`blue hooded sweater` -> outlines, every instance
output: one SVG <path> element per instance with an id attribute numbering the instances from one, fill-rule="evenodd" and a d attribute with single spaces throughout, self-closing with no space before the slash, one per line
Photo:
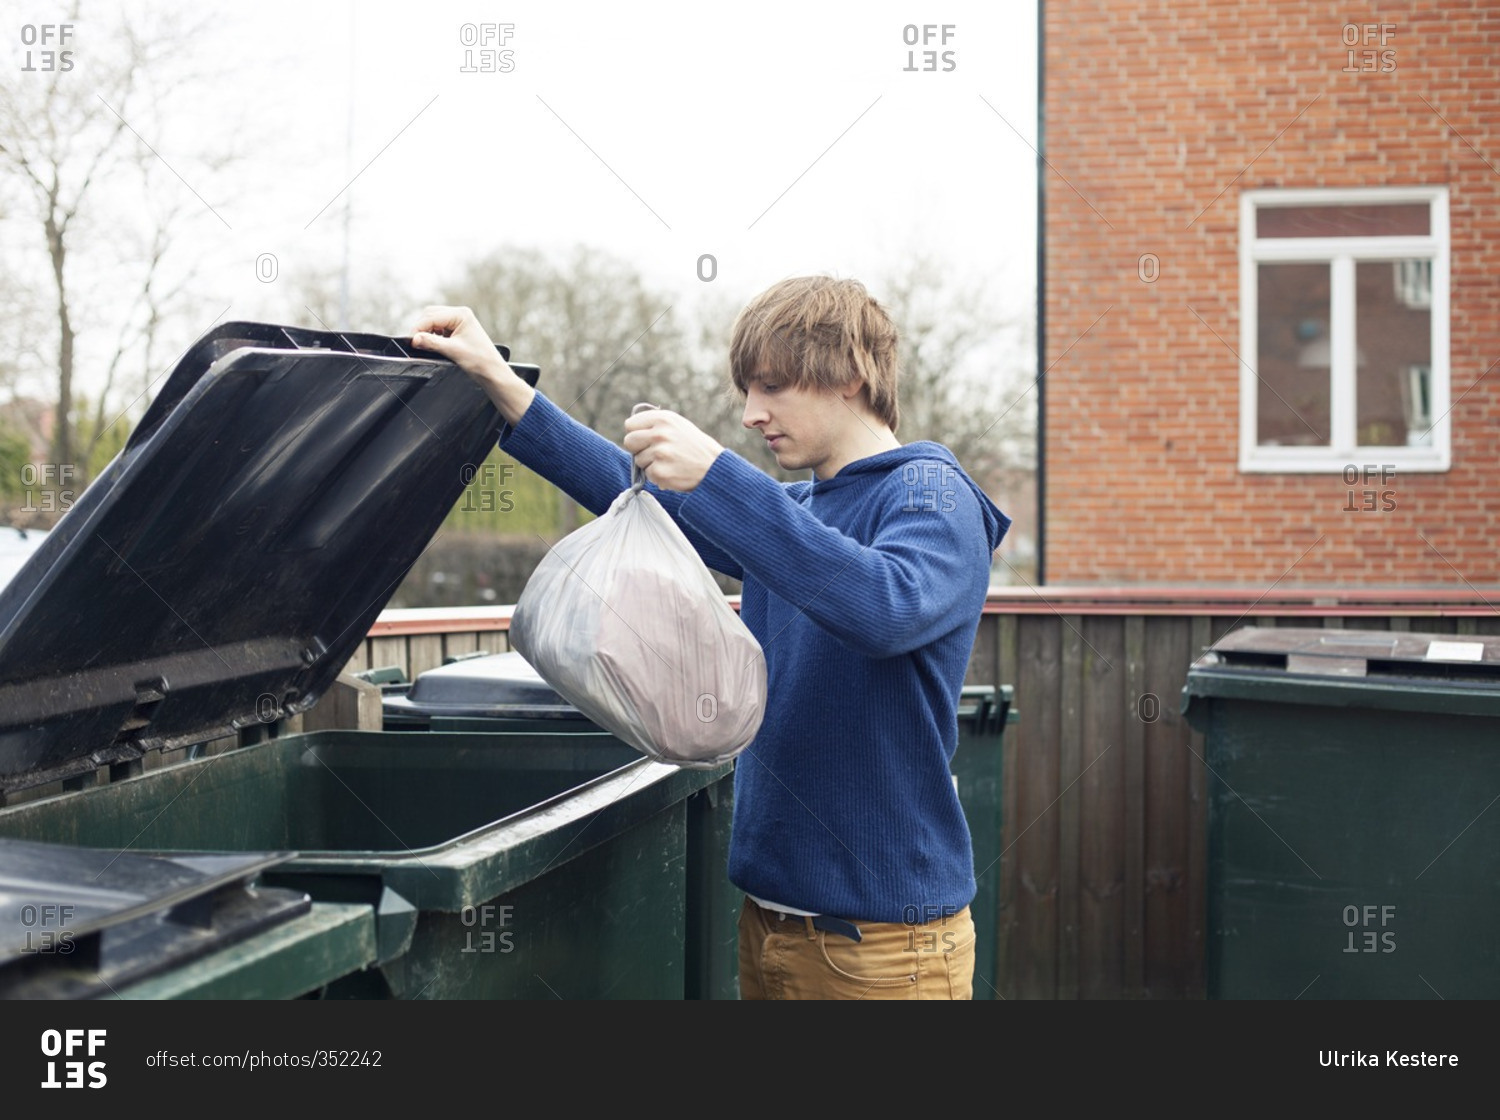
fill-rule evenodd
<path id="1" fill-rule="evenodd" d="M 782 484 L 727 448 L 690 494 L 648 487 L 682 529 L 708 567 L 742 581 L 740 616 L 761 644 L 767 663 L 768 706 L 757 738 L 737 759 L 728 874 L 735 886 L 762 901 L 853 920 L 914 923 L 957 913 L 977 892 L 971 837 L 950 771 L 958 737 L 957 708 L 989 582 L 991 559 L 1011 523 L 941 444 L 921 440 L 850 463 L 831 478 Z M 502 428 L 500 447 L 600 515 L 631 481 L 631 455 L 570 417 L 539 392 L 517 425 Z"/>

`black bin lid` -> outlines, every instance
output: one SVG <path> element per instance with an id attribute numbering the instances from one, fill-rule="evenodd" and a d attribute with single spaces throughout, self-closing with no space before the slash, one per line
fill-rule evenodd
<path id="1" fill-rule="evenodd" d="M 464 717 L 585 718 L 582 712 L 559 695 L 517 651 L 462 659 L 421 673 L 405 693 L 384 698 L 383 707 L 386 714 Z"/>
<path id="2" fill-rule="evenodd" d="M 220 737 L 252 723 L 305 711 L 330 687 L 497 440 L 501 417 L 481 389 L 448 359 L 412 348 L 409 339 L 241 322 L 222 325 L 201 338 L 178 363 L 124 448 L 59 521 L 41 547 L 0 591 L 0 793 L 65 778 L 145 753 Z M 534 385 L 536 366 L 512 366 Z"/>
<path id="3" fill-rule="evenodd" d="M 304 892 L 256 885 L 263 872 L 291 859 L 293 853 L 186 854 L 164 857 L 4 838 L 0 840 L 0 999 L 74 999 L 113 995 L 120 986 L 160 973 L 308 912 L 312 901 Z"/>
<path id="4" fill-rule="evenodd" d="M 1183 687 L 1181 710 L 1195 727 L 1205 727 L 1207 700 L 1213 698 L 1307 704 L 1342 709 L 1375 709 L 1430 712 L 1440 716 L 1500 716 L 1500 636 L 1320 628 L 1242 627 L 1221 638 L 1191 664 Z"/>
<path id="5" fill-rule="evenodd" d="M 1242 627 L 1224 636 L 1195 662 L 1194 668 L 1215 668 L 1225 671 L 1347 677 L 1400 678 L 1488 682 L 1500 687 L 1500 636 L 1467 635 L 1318 628 Z"/>

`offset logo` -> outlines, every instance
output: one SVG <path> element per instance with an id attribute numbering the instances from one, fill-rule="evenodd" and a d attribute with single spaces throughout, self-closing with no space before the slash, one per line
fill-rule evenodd
<path id="1" fill-rule="evenodd" d="M 463 52 L 464 60 L 459 70 L 464 73 L 511 73 L 515 68 L 515 50 L 507 46 L 514 37 L 515 25 L 511 23 L 486 22 L 482 23 L 464 23 L 459 30 L 460 43 L 466 48 Z"/>
<path id="2" fill-rule="evenodd" d="M 921 51 L 908 50 L 906 63 L 902 72 L 939 71 L 950 72 L 957 69 L 957 51 L 952 49 L 940 51 L 933 49 L 925 49 Z M 931 47 L 935 44 L 946 47 L 952 39 L 956 39 L 956 24 L 929 25 L 910 24 L 903 27 L 903 43 L 910 48 L 918 46 Z"/>
<path id="3" fill-rule="evenodd" d="M 103 1088 L 107 1083 L 106 1062 L 98 1057 L 106 1042 L 106 1029 L 70 1029 L 63 1031 L 48 1029 L 41 1032 L 40 1045 L 42 1054 L 46 1059 L 46 1077 L 41 1083 L 42 1088 Z"/>
<path id="4" fill-rule="evenodd" d="M 20 40 L 25 48 L 21 70 L 27 72 L 67 72 L 74 69 L 73 49 L 62 49 L 74 39 L 74 24 L 23 24 L 20 33 Z"/>

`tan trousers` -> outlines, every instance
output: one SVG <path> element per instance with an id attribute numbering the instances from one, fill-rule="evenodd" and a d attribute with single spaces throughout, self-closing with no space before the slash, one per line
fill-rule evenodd
<path id="1" fill-rule="evenodd" d="M 858 923 L 862 939 L 857 942 L 836 932 L 812 928 L 810 921 L 763 908 L 746 898 L 738 922 L 739 983 L 741 999 L 972 999 L 976 935 L 969 908 L 917 925 L 901 923 Z"/>

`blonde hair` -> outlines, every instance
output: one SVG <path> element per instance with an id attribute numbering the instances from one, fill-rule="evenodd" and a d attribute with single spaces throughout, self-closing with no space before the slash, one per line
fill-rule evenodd
<path id="1" fill-rule="evenodd" d="M 865 386 L 872 411 L 894 432 L 899 422 L 898 388 L 899 362 L 897 328 L 888 313 L 858 280 L 805 275 L 781 281 L 752 299 L 736 317 L 730 343 L 730 379 L 742 396 L 754 380 L 774 379 L 778 384 L 805 387 L 841 388 L 856 380 Z"/>

